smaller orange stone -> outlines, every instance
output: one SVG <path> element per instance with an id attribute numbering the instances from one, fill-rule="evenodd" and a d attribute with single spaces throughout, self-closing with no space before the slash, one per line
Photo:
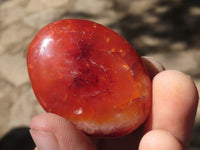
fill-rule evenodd
<path id="1" fill-rule="evenodd" d="M 106 27 L 90 21 L 74 19 L 56 21 L 50 24 L 41 29 L 29 46 L 27 57 L 27 63 L 29 75 L 34 92 L 38 100 L 42 106 L 47 112 L 51 112 L 59 115 L 71 121 L 81 130 L 88 134 L 103 137 L 107 136 L 112 137 L 121 136 L 129 133 L 135 129 L 144 122 L 150 110 L 151 102 L 151 82 L 143 64 L 139 56 L 129 43 L 119 35 Z"/>

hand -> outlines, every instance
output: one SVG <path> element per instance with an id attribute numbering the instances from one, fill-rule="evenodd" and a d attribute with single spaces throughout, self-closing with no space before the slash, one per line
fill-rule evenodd
<path id="1" fill-rule="evenodd" d="M 170 70 L 162 71 L 165 69 L 160 64 L 153 59 L 148 57 L 144 57 L 143 60 L 149 72 L 149 74 L 152 79 L 152 84 L 153 90 L 152 111 L 144 124 L 129 135 L 123 137 L 112 139 L 101 139 L 88 137 L 74 127 L 72 123 L 57 115 L 49 113 L 41 114 L 33 118 L 30 124 L 31 134 L 39 150 L 113 150 L 137 150 L 135 149 L 144 150 L 153 150 L 157 149 L 168 150 L 182 150 L 188 147 L 193 126 L 198 103 L 198 92 L 193 82 L 190 77 L 178 71 Z"/>

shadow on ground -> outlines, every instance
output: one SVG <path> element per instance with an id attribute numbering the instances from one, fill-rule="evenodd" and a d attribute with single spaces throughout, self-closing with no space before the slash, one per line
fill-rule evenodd
<path id="1" fill-rule="evenodd" d="M 0 149 L 3 150 L 33 150 L 35 146 L 34 142 L 33 141 L 29 132 L 29 128 L 27 127 L 17 127 L 19 128 L 15 128 L 10 131 L 4 136 L 0 139 Z"/>
<path id="2" fill-rule="evenodd" d="M 183 0 L 178 2 L 174 1 L 160 1 L 156 3 L 150 7 L 142 14 L 128 14 L 117 22 L 108 26 L 112 28 L 119 27 L 122 32 L 122 34 L 139 52 L 142 56 L 150 52 L 149 51 L 154 53 L 158 51 L 162 51 L 183 50 L 190 48 L 196 48 L 200 46 L 199 42 L 200 36 L 200 15 L 199 10 L 197 13 L 197 8 L 200 8 L 200 0 Z"/>
<path id="3" fill-rule="evenodd" d="M 190 146 L 191 147 L 198 148 L 196 149 L 200 148 L 200 135 L 199 137 L 200 133 L 200 123 L 199 123 L 195 125 L 194 130 L 193 132 L 191 141 Z"/>

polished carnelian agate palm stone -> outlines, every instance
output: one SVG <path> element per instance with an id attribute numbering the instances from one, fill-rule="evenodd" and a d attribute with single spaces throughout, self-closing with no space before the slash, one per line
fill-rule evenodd
<path id="1" fill-rule="evenodd" d="M 87 20 L 71 19 L 57 21 L 50 24 L 41 29 L 30 44 L 27 56 L 28 71 L 33 89 L 36 96 L 43 108 L 48 112 L 57 114 L 73 122 L 77 128 L 90 135 L 105 137 L 112 137 L 121 136 L 129 133 L 135 129 L 144 122 L 150 110 L 151 102 L 151 82 L 140 57 L 128 42 L 115 32 L 101 25 Z"/>

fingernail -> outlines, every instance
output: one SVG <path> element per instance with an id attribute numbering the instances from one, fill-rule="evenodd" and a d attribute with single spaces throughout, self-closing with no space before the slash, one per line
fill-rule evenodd
<path id="1" fill-rule="evenodd" d="M 149 73 L 151 79 L 153 79 L 154 76 L 158 73 L 164 70 L 165 70 L 165 69 L 161 63 L 156 60 L 152 57 L 147 56 L 143 56 L 142 59 Z"/>
<path id="2" fill-rule="evenodd" d="M 150 63 L 160 72 L 166 69 L 164 67 L 162 64 L 152 57 L 148 56 L 142 56 L 142 58 L 144 61 L 148 61 Z"/>
<path id="3" fill-rule="evenodd" d="M 50 132 L 41 131 L 33 129 L 31 129 L 30 132 L 34 141 L 36 145 L 39 150 L 57 150 L 59 149 L 58 145 L 59 146 L 57 142 L 57 140 L 54 134 Z"/>

